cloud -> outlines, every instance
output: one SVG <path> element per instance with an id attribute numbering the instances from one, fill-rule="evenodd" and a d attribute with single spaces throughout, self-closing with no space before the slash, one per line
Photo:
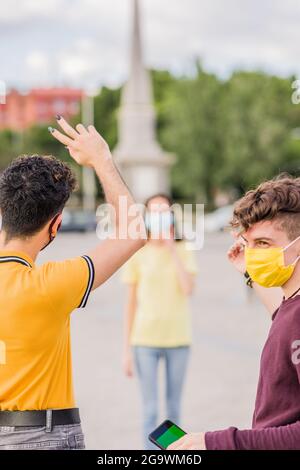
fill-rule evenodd
<path id="1" fill-rule="evenodd" d="M 38 70 L 49 67 L 48 66 L 48 60 L 46 55 L 41 52 L 37 50 L 35 51 L 33 50 L 26 58 L 26 63 L 28 67 L 34 70 Z"/>
<path id="2" fill-rule="evenodd" d="M 203 58 L 204 66 L 221 75 L 227 75 L 236 68 L 260 68 L 285 75 L 296 73 L 300 74 L 300 65 L 298 61 L 300 44 L 298 36 L 300 17 L 300 3 L 296 0 L 277 1 L 273 0 L 181 0 L 141 0 L 146 63 L 151 67 L 168 68 L 178 73 L 183 73 L 191 68 L 191 63 L 196 56 Z M 54 84 L 72 84 L 89 86 L 90 82 L 102 84 L 116 85 L 123 82 L 128 72 L 128 46 L 130 26 L 130 0 L 20 0 L 11 0 L 2 5 L 0 16 L 0 54 L 4 65 L 0 78 L 9 83 L 24 87 L 33 86 L 46 80 Z"/>
<path id="3" fill-rule="evenodd" d="M 56 17 L 59 11 L 63 9 L 62 7 L 68 3 L 68 0 L 45 0 L 41 1 L 37 0 L 9 0 L 11 1 L 1 2 L 0 19 L 0 24 L 18 25 L 23 22 L 29 19 L 36 18 L 38 19 L 43 18 L 49 18 L 49 16 Z"/>

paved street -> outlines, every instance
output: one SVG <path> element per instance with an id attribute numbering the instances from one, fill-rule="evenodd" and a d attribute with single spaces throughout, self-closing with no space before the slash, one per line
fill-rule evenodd
<path id="1" fill-rule="evenodd" d="M 182 428 L 193 431 L 220 429 L 229 426 L 250 427 L 258 374 L 260 352 L 270 324 L 268 315 L 256 300 L 250 297 L 239 274 L 235 272 L 226 259 L 226 251 L 231 241 L 227 234 L 207 235 L 204 249 L 197 254 L 199 265 L 199 274 L 196 291 L 192 301 L 194 344 L 185 391 Z M 74 372 L 76 395 L 81 412 L 87 447 L 91 449 L 132 449 L 141 448 L 141 419 L 139 395 L 136 379 L 128 380 L 123 376 L 121 366 L 122 320 L 125 292 L 117 275 L 91 296 L 86 310 L 78 310 L 73 314 L 72 329 Z M 42 256 L 39 260 L 58 259 L 84 254 L 97 243 L 96 235 L 70 235 L 62 234 Z M 163 386 L 161 392 L 163 398 Z"/>

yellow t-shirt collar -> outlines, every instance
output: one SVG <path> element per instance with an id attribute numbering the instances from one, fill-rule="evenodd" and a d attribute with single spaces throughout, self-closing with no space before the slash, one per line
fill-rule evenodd
<path id="1" fill-rule="evenodd" d="M 18 258 L 27 262 L 31 267 L 34 265 L 34 261 L 33 260 L 27 253 L 19 251 L 4 250 L 0 250 L 0 260 L 1 262 L 1 258 L 4 262 L 6 257 L 8 259 L 5 261 L 14 261 L 13 257 L 14 258 Z"/>

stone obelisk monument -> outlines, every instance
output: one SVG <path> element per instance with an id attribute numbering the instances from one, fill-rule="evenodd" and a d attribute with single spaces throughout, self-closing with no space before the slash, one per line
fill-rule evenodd
<path id="1" fill-rule="evenodd" d="M 119 142 L 115 150 L 114 155 L 126 182 L 138 201 L 142 202 L 150 196 L 159 192 L 170 193 L 169 169 L 174 160 L 174 156 L 163 151 L 156 139 L 156 116 L 153 101 L 153 94 L 150 74 L 145 67 L 143 57 L 140 18 L 140 9 L 139 0 L 131 0 L 133 8 L 133 23 L 131 43 L 130 72 L 129 78 L 122 91 L 118 125 L 119 129 Z"/>

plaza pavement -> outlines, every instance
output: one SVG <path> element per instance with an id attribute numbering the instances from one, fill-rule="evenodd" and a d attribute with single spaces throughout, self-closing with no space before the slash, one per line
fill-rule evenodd
<path id="1" fill-rule="evenodd" d="M 251 426 L 261 350 L 270 326 L 270 318 L 262 306 L 248 291 L 241 276 L 231 267 L 226 258 L 226 251 L 232 241 L 227 234 L 206 235 L 204 250 L 197 253 L 199 272 L 196 291 L 191 301 L 194 343 L 184 395 L 182 425 L 186 431 L 203 431 L 221 429 L 233 425 L 243 428 Z M 124 378 L 121 365 L 122 341 L 122 320 L 126 293 L 117 274 L 105 285 L 92 294 L 85 310 L 76 310 L 72 316 L 72 341 L 74 378 L 77 403 L 80 409 L 88 449 L 142 449 L 140 397 L 136 380 Z M 87 253 L 98 242 L 95 234 L 60 234 L 57 239 L 40 257 L 38 262 L 54 259 L 61 259 Z M 160 393 L 163 399 L 163 382 Z M 161 409 L 161 420 L 165 417 Z"/>

